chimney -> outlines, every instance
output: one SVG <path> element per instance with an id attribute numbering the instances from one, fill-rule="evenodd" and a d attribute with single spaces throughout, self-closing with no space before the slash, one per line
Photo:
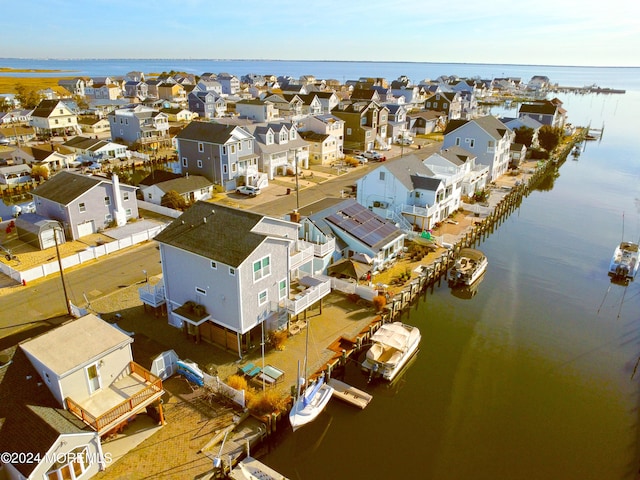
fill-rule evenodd
<path id="1" fill-rule="evenodd" d="M 300 213 L 296 210 L 295 210 L 289 214 L 290 220 L 290 221 L 298 223 L 300 222 Z"/>

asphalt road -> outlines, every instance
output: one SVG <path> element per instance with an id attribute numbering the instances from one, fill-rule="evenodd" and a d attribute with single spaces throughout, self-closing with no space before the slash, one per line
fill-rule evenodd
<path id="1" fill-rule="evenodd" d="M 145 269 L 149 277 L 162 273 L 159 254 L 156 242 L 148 242 L 139 247 L 135 247 L 99 259 L 92 263 L 63 272 L 68 295 L 71 301 L 78 306 L 86 306 L 85 296 L 90 301 L 94 298 L 116 291 L 120 288 L 137 283 L 142 283 L 146 280 Z M 0 296 L 0 338 L 11 336 L 26 329 L 41 327 L 60 317 L 65 318 L 67 312 L 64 292 L 60 275 L 56 274 L 34 282 L 24 287 L 15 287 L 12 292 Z"/>

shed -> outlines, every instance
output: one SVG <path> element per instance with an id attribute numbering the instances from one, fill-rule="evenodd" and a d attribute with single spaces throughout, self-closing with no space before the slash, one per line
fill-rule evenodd
<path id="1" fill-rule="evenodd" d="M 65 243 L 64 232 L 59 222 L 54 220 L 49 219 L 34 213 L 26 213 L 19 216 L 15 222 L 19 238 L 24 242 L 42 250 L 55 246 L 56 240 L 54 237 L 54 231 L 58 231 L 57 239 L 59 244 Z"/>

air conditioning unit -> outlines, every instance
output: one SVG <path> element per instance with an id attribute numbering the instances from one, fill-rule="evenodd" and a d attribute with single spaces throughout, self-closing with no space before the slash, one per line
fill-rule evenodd
<path id="1" fill-rule="evenodd" d="M 373 203 L 373 207 L 376 208 L 387 208 L 387 203 L 378 201 L 374 201 Z"/>

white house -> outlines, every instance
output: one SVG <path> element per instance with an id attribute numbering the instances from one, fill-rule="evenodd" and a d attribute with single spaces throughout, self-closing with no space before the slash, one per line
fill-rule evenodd
<path id="1" fill-rule="evenodd" d="M 482 190 L 486 187 L 489 171 L 489 167 L 485 165 L 476 164 L 476 157 L 462 148 L 454 146 L 437 152 L 426 158 L 423 162 L 434 173 L 436 177 L 444 179 L 448 185 L 454 185 L 454 193 L 458 198 L 461 196 L 473 196 L 475 192 Z"/>

